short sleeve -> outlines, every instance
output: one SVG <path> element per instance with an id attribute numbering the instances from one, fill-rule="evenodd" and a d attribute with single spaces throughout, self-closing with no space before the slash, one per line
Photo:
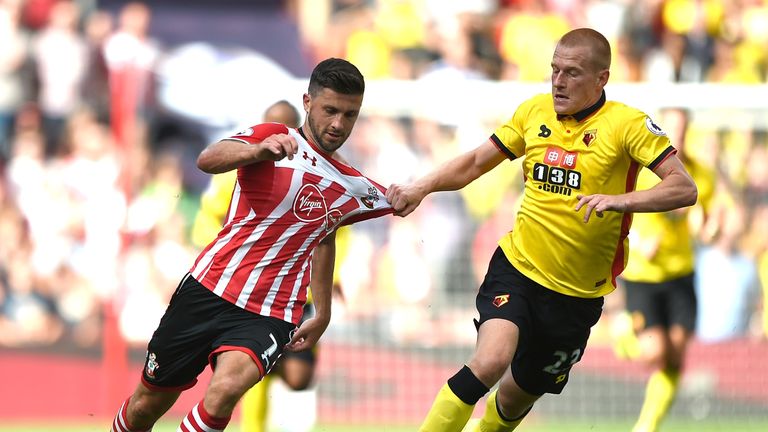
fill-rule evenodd
<path id="1" fill-rule="evenodd" d="M 511 160 L 513 160 L 525 154 L 525 132 L 529 118 L 538 98 L 534 97 L 522 103 L 517 109 L 510 120 L 498 127 L 490 138 L 493 143 Z"/>
<path id="2" fill-rule="evenodd" d="M 228 139 L 242 141 L 249 144 L 254 144 L 262 141 L 269 136 L 277 134 L 288 134 L 288 129 L 285 125 L 277 123 L 264 123 L 252 126 L 236 133 L 225 139 Z"/>
<path id="3" fill-rule="evenodd" d="M 635 160 L 644 166 L 652 170 L 654 169 L 668 157 L 676 152 L 665 132 L 657 125 L 653 122 L 651 118 L 643 112 L 638 111 L 631 115 L 625 125 L 624 142 L 625 148 L 629 155 Z"/>

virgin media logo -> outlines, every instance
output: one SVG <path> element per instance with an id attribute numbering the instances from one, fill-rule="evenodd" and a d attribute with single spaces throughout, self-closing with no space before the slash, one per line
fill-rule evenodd
<path id="1" fill-rule="evenodd" d="M 298 219 L 304 222 L 314 222 L 324 219 L 325 229 L 330 232 L 340 222 L 343 215 L 339 209 L 328 209 L 326 202 L 319 188 L 313 184 L 305 184 L 299 191 L 293 203 L 293 212 Z"/>
<path id="2" fill-rule="evenodd" d="M 297 194 L 293 204 L 293 212 L 299 220 L 306 222 L 313 222 L 325 218 L 328 212 L 327 204 L 319 188 L 313 184 L 306 184 L 301 188 Z"/>

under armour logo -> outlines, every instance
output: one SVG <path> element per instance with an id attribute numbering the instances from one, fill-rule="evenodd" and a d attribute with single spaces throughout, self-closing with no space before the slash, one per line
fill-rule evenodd
<path id="1" fill-rule="evenodd" d="M 543 124 L 541 125 L 540 126 L 540 130 L 541 132 L 537 135 L 540 137 L 546 138 L 550 136 L 551 134 L 551 130 L 546 127 L 547 126 Z"/>
<path id="2" fill-rule="evenodd" d="M 311 160 L 312 166 L 316 166 L 317 158 L 313 156 L 310 158 L 306 150 L 303 153 L 303 159 L 307 160 Z"/>

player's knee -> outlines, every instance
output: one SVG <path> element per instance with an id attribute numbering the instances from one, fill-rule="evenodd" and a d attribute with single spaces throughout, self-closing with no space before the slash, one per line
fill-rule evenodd
<path id="1" fill-rule="evenodd" d="M 220 403 L 227 404 L 240 399 L 251 386 L 247 385 L 253 383 L 246 383 L 237 376 L 231 374 L 226 376 L 220 376 L 209 385 L 208 393 L 210 397 Z"/>
<path id="2" fill-rule="evenodd" d="M 469 363 L 468 365 L 481 381 L 491 386 L 499 380 L 509 366 L 510 368 L 511 359 L 503 356 L 475 356 Z"/>
<path id="3" fill-rule="evenodd" d="M 669 357 L 669 351 L 664 344 L 654 340 L 650 340 L 646 341 L 642 341 L 640 355 L 638 360 L 647 367 L 653 369 L 661 369 L 665 368 Z"/>
<path id="4" fill-rule="evenodd" d="M 667 369 L 669 366 L 669 358 L 664 351 L 658 351 L 656 352 L 652 352 L 644 353 L 640 358 L 642 363 L 649 369 L 654 370 L 658 370 Z"/>
<path id="5" fill-rule="evenodd" d="M 144 429 L 151 426 L 162 414 L 154 401 L 147 397 L 137 397 L 135 394 L 131 399 L 126 414 L 127 420 L 129 424 L 136 428 Z"/>

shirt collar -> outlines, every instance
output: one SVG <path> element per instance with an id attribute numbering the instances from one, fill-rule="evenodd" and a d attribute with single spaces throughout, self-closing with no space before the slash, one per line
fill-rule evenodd
<path id="1" fill-rule="evenodd" d="M 603 90 L 599 99 L 596 103 L 574 114 L 570 115 L 564 115 L 558 114 L 557 117 L 558 120 L 562 120 L 566 118 L 571 117 L 578 122 L 582 121 L 601 108 L 605 104 L 606 100 L 606 95 L 604 90 Z"/>

